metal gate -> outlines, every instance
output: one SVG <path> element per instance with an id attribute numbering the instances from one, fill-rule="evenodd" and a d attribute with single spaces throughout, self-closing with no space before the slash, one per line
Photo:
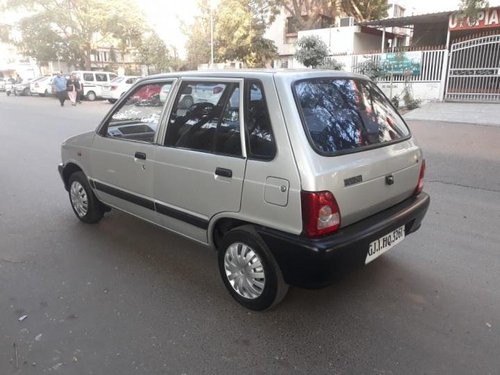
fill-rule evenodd
<path id="1" fill-rule="evenodd" d="M 450 51 L 445 100 L 450 101 L 498 102 L 500 102 L 500 35 L 494 35 L 470 40 L 453 44 Z"/>

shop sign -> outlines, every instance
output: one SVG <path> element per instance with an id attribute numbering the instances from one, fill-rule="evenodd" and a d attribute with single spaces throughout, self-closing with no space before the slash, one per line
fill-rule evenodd
<path id="1" fill-rule="evenodd" d="M 468 17 L 464 17 L 459 13 L 455 13 L 450 15 L 449 20 L 449 31 L 468 30 L 490 28 L 496 27 L 500 27 L 499 17 L 500 15 L 500 8 L 491 8 L 489 9 L 484 9 L 478 12 L 477 16 L 474 20 Z"/>

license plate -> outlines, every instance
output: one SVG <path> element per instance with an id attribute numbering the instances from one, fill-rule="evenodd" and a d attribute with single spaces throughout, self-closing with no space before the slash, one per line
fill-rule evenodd
<path id="1" fill-rule="evenodd" d="M 401 226 L 395 230 L 374 241 L 370 243 L 369 248 L 365 262 L 366 265 L 381 255 L 400 242 L 405 238 L 405 227 Z"/>

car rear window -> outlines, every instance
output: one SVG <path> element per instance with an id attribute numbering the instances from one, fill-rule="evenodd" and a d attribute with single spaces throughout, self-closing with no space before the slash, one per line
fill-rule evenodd
<path id="1" fill-rule="evenodd" d="M 293 86 L 294 93 L 307 135 L 314 149 L 322 155 L 333 155 L 358 151 L 365 148 L 370 148 L 396 142 L 408 137 L 410 133 L 402 119 L 375 84 L 369 81 L 358 79 L 317 78 L 295 82 Z"/>

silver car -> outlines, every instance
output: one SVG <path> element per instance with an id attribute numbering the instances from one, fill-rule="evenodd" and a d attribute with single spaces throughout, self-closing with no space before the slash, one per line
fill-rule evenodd
<path id="1" fill-rule="evenodd" d="M 217 250 L 219 269 L 223 282 L 234 299 L 249 309 L 264 310 L 276 304 L 285 296 L 289 285 L 303 287 L 321 287 L 329 284 L 347 270 L 370 263 L 419 228 L 429 205 L 429 196 L 422 191 L 425 165 L 421 149 L 416 144 L 406 124 L 377 86 L 364 76 L 331 71 L 305 70 L 301 71 L 258 71 L 184 72 L 153 76 L 139 81 L 119 100 L 94 131 L 70 138 L 62 144 L 62 161 L 59 170 L 76 216 L 84 223 L 97 223 L 112 207 L 124 211 Z M 217 98 L 185 105 L 182 100 L 200 86 L 217 88 Z M 162 101 L 159 94 L 166 84 L 172 86 Z"/>

